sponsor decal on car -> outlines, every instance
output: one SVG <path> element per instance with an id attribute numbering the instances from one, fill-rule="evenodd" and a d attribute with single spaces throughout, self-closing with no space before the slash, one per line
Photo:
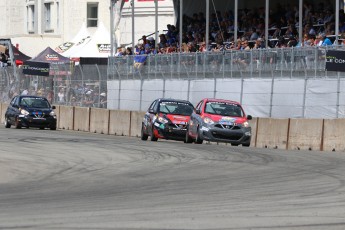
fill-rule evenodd
<path id="1" fill-rule="evenodd" d="M 223 117 L 219 120 L 219 124 L 226 125 L 234 125 L 236 121 L 236 118 L 228 117 Z"/>

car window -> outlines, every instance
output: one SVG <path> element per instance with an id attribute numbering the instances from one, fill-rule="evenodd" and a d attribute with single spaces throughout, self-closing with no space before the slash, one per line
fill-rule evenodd
<path id="1" fill-rule="evenodd" d="M 42 98 L 27 98 L 25 97 L 21 99 L 20 104 L 22 106 L 37 108 L 50 108 L 49 102 L 46 99 Z"/>
<path id="2" fill-rule="evenodd" d="M 200 101 L 197 106 L 196 109 L 201 111 L 202 109 L 203 101 Z"/>
<path id="3" fill-rule="evenodd" d="M 190 116 L 193 111 L 193 107 L 191 104 L 183 102 L 161 102 L 159 105 L 159 111 L 160 113 L 173 114 L 177 115 Z"/>
<path id="4" fill-rule="evenodd" d="M 15 100 L 16 102 L 17 97 L 15 97 L 11 100 L 10 104 L 11 106 L 15 105 Z"/>
<path id="5" fill-rule="evenodd" d="M 206 104 L 205 111 L 206 113 L 219 115 L 226 116 L 242 117 L 243 115 L 243 111 L 239 104 L 235 104 L 220 102 L 207 102 Z"/>
<path id="6" fill-rule="evenodd" d="M 149 108 L 149 110 L 153 110 L 154 108 L 155 103 L 156 105 L 156 101 L 152 102 L 152 103 Z"/>

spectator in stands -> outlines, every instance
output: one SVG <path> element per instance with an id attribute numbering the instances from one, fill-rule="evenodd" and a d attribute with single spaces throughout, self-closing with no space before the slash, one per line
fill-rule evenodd
<path id="1" fill-rule="evenodd" d="M 332 45 L 332 43 L 330 39 L 324 34 L 320 35 L 322 36 L 322 46 L 328 46 Z"/>
<path id="2" fill-rule="evenodd" d="M 254 27 L 252 27 L 251 32 L 250 39 L 248 40 L 252 41 L 256 40 L 260 37 L 259 36 L 256 31 L 256 28 Z"/>

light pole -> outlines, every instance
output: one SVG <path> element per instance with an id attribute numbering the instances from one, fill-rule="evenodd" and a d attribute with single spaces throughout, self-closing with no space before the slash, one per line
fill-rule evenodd
<path id="1" fill-rule="evenodd" d="M 110 0 L 110 9 L 109 7 L 110 11 L 110 37 L 111 49 L 110 56 L 113 57 L 114 55 L 114 5 L 116 0 Z"/>

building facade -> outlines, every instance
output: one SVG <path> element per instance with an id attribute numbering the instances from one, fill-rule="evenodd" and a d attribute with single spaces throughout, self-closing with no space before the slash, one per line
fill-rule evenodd
<path id="1" fill-rule="evenodd" d="M 13 44 L 18 46 L 20 50 L 30 56 L 34 56 L 47 47 L 54 48 L 63 43 L 71 40 L 78 32 L 82 26 L 86 26 L 91 35 L 95 32 L 101 23 L 110 31 L 110 0 L 10 0 L 0 0 L 0 5 L 3 15 L 3 20 L 0 21 L 0 37 L 5 38 L 11 38 Z M 134 4 L 135 32 L 135 42 L 143 36 L 154 32 L 155 28 L 155 7 L 154 0 L 135 0 Z M 132 1 L 124 0 L 124 4 L 122 16 L 117 32 L 119 45 L 131 43 L 132 35 Z M 176 19 L 174 13 L 173 0 L 158 0 L 158 14 L 160 18 L 158 29 L 162 31 L 166 29 L 166 25 L 174 23 Z"/>

